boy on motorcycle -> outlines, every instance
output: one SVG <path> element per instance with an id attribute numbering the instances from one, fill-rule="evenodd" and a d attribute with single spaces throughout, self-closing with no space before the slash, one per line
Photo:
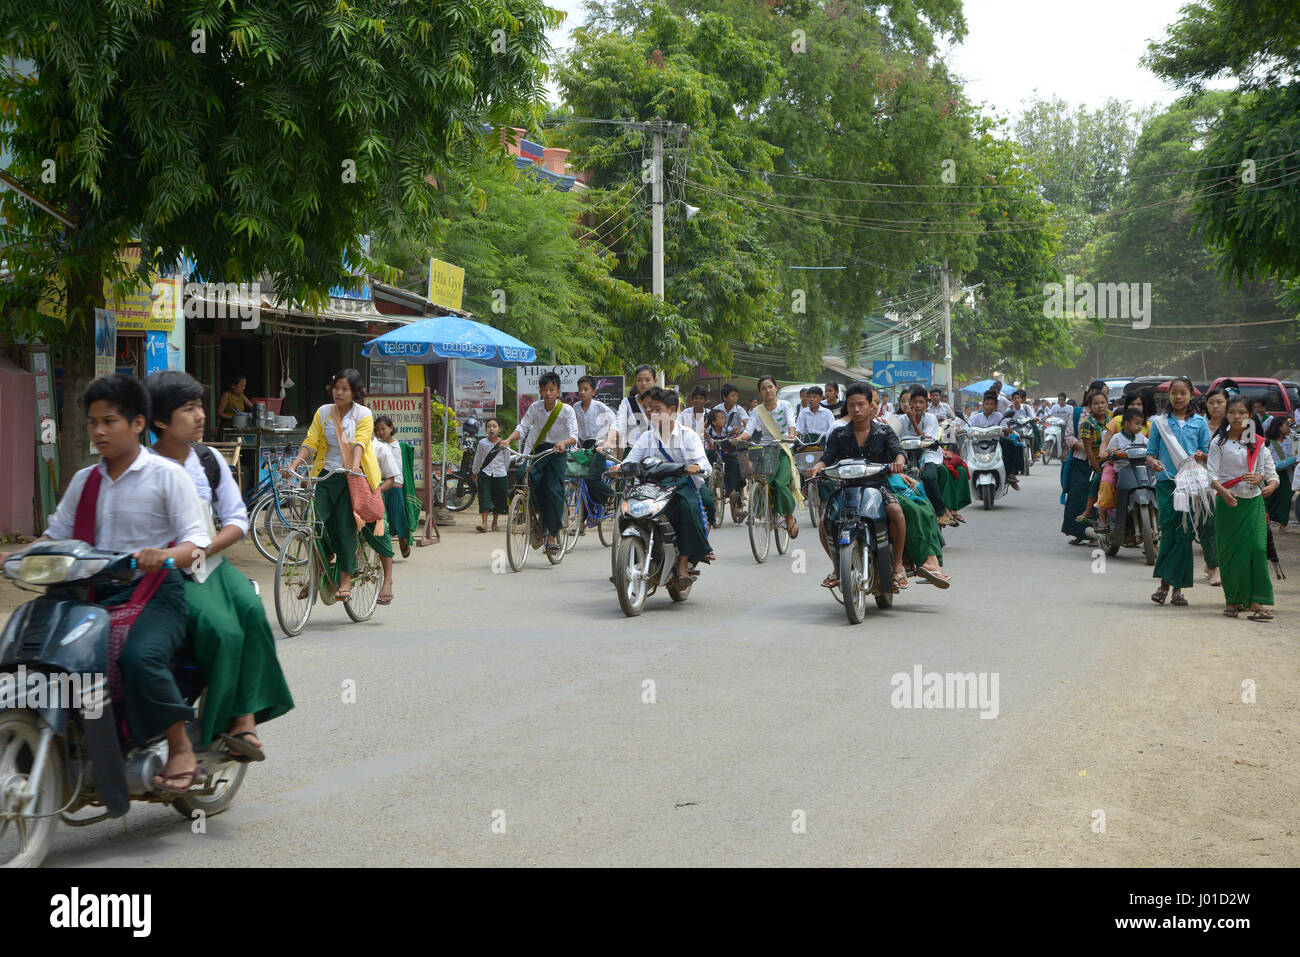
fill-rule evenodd
<path id="1" fill-rule="evenodd" d="M 711 561 L 713 557 L 707 538 L 708 519 L 705 512 L 707 489 L 705 482 L 712 470 L 700 435 L 678 420 L 678 397 L 675 391 L 652 387 L 641 398 L 641 407 L 650 418 L 650 428 L 641 435 L 622 461 L 635 463 L 651 456 L 678 463 L 687 463 L 687 475 L 671 481 L 678 489 L 664 511 L 676 534 L 678 553 L 675 582 L 679 588 L 691 583 L 688 565 Z M 619 474 L 620 468 L 616 465 L 611 474 Z"/>
<path id="2" fill-rule="evenodd" d="M 149 397 L 142 383 L 130 376 L 112 375 L 93 380 L 83 395 L 89 436 L 102 460 L 75 473 L 39 541 L 81 539 L 100 549 L 133 554 L 140 574 L 132 584 L 96 585 L 94 601 L 105 608 L 128 604 L 138 592 L 142 605 L 130 626 L 118 663 L 123 681 L 126 726 L 138 745 L 165 734 L 170 755 L 162 772 L 151 781 L 155 787 L 179 794 L 187 793 L 200 769 L 185 727 L 195 715 L 177 685 L 171 669 L 172 659 L 186 636 L 187 607 L 181 574 L 211 543 L 195 486 L 181 465 L 147 451 L 140 442 L 149 421 Z"/>
<path id="3" fill-rule="evenodd" d="M 1001 425 L 1003 433 L 999 439 L 1007 474 L 1007 483 L 1012 489 L 1019 490 L 1018 475 L 1023 469 L 1023 449 L 1008 437 L 1009 422 L 998 409 L 999 395 L 995 389 L 991 389 L 983 395 L 982 409 L 970 416 L 969 425 L 973 428 L 982 428 Z"/>
<path id="4" fill-rule="evenodd" d="M 901 434 L 938 440 L 942 437 L 942 429 L 936 416 L 928 410 L 928 396 L 924 387 L 919 385 L 911 389 L 906 408 L 906 413 L 900 422 Z M 944 468 L 942 450 L 938 446 L 923 453 L 920 477 L 922 484 L 940 526 L 949 526 L 957 524 L 957 520 L 949 511 L 943 497 L 939 482 L 939 471 Z"/>

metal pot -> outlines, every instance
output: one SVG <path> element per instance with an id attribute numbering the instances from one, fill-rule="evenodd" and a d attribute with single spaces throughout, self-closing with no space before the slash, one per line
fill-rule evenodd
<path id="1" fill-rule="evenodd" d="M 252 427 L 252 415 L 247 412 L 234 411 L 233 416 L 232 429 L 248 429 Z"/>

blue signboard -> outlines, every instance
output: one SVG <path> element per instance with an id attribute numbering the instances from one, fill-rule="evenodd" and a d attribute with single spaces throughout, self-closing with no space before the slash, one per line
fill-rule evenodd
<path id="1" fill-rule="evenodd" d="M 168 367 L 166 333 L 159 331 L 146 331 L 145 375 L 149 376 L 156 372 L 166 371 Z"/>
<path id="2" fill-rule="evenodd" d="M 884 387 L 928 385 L 932 382 L 932 363 L 927 361 L 877 361 L 872 362 L 872 380 L 875 385 Z"/>

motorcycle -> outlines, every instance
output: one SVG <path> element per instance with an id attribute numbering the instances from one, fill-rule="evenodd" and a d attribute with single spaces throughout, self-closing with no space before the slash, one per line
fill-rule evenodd
<path id="1" fill-rule="evenodd" d="M 1064 420 L 1059 417 L 1053 416 L 1047 418 L 1045 423 L 1042 453 L 1042 464 L 1048 464 L 1054 461 L 1062 461 L 1064 457 L 1064 445 L 1063 436 Z"/>
<path id="2" fill-rule="evenodd" d="M 1020 474 L 1029 476 L 1033 457 L 1033 449 L 1034 433 L 1032 419 L 1022 419 L 1009 423 L 1013 434 L 1018 437 L 1023 451 L 1022 460 L 1022 470 Z"/>
<path id="3" fill-rule="evenodd" d="M 1142 547 L 1146 565 L 1154 565 L 1159 543 L 1159 529 L 1155 490 L 1155 478 L 1146 464 L 1146 446 L 1135 446 L 1118 453 L 1114 458 L 1127 460 L 1127 466 L 1116 469 L 1116 505 L 1113 518 L 1104 529 L 1098 529 L 1098 543 L 1108 556 L 1115 556 L 1121 547 Z"/>
<path id="4" fill-rule="evenodd" d="M 841 488 L 841 505 L 839 517 L 833 522 L 827 522 L 827 540 L 835 551 L 839 595 L 831 588 L 832 596 L 843 605 L 849 622 L 856 625 L 865 619 L 867 595 L 873 595 L 878 608 L 891 608 L 894 596 L 892 547 L 881 488 L 889 479 L 889 466 L 860 460 L 843 460 L 821 471 L 820 476 Z"/>
<path id="5" fill-rule="evenodd" d="M 966 433 L 968 446 L 967 453 L 963 457 L 967 464 L 972 488 L 972 497 L 981 501 L 985 510 L 991 509 L 995 499 L 1004 496 L 1008 492 L 1007 474 L 1000 443 L 1002 426 L 970 427 Z"/>
<path id="6" fill-rule="evenodd" d="M 675 487 L 665 487 L 662 482 L 686 474 L 687 465 L 649 456 L 637 462 L 624 462 L 619 468 L 627 482 L 618 518 L 618 532 L 612 553 L 613 579 L 621 609 L 629 617 L 641 615 L 646 599 L 663 585 L 674 602 L 686 601 L 698 572 L 693 564 L 688 571 L 692 582 L 681 588 L 673 584 L 678 556 L 675 531 L 664 513 L 675 491 Z"/>
<path id="7" fill-rule="evenodd" d="M 468 418 L 462 424 L 460 440 L 461 457 L 459 466 L 446 475 L 446 493 L 442 502 L 447 510 L 453 512 L 460 512 L 470 507 L 478 492 L 472 468 L 479 436 L 480 422 L 475 418 Z"/>
<path id="8" fill-rule="evenodd" d="M 138 747 L 130 746 L 120 728 L 120 713 L 108 698 L 109 611 L 87 599 L 95 583 L 131 582 L 135 563 L 129 554 L 100 550 L 76 539 L 40 542 L 3 563 L 5 576 L 30 588 L 44 588 L 45 594 L 18 607 L 0 634 L 0 673 L 39 675 L 52 688 L 40 707 L 20 707 L 13 677 L 0 688 L 10 692 L 0 697 L 0 867 L 39 867 L 50 849 L 59 819 L 78 827 L 125 816 L 132 802 L 168 804 L 188 819 L 200 810 L 208 817 L 228 809 L 243 782 L 248 765 L 234 761 L 222 745 L 210 750 L 194 745 L 200 769 L 189 792 L 179 795 L 152 785 L 168 759 L 168 745 L 162 738 Z M 187 639 L 171 670 L 186 701 L 202 709 L 204 680 Z M 103 812 L 86 820 L 69 817 L 87 807 L 103 807 Z M 192 740 L 198 738 L 198 720 L 187 725 Z"/>

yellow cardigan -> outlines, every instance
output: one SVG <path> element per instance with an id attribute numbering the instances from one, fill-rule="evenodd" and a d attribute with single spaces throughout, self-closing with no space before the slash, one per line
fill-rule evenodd
<path id="1" fill-rule="evenodd" d="M 368 409 L 365 414 L 357 423 L 352 445 L 362 445 L 363 449 L 361 466 L 371 488 L 376 490 L 381 483 L 381 474 L 373 444 L 373 415 Z M 314 458 L 311 472 L 312 476 L 319 475 L 324 466 L 327 450 L 324 428 L 331 419 L 334 405 L 330 403 L 320 407 L 314 417 L 303 444 L 313 450 Z"/>

